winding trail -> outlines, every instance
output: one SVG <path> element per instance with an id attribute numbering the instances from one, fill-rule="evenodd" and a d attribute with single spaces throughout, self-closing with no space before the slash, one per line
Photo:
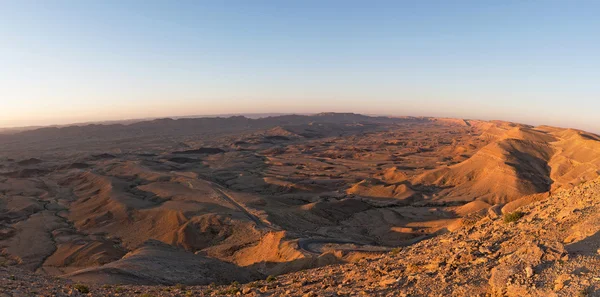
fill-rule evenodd
<path id="1" fill-rule="evenodd" d="M 237 210 L 243 213 L 257 225 L 258 227 L 271 229 L 274 230 L 279 230 L 275 228 L 268 222 L 263 221 L 263 220 L 255 215 L 243 205 L 237 202 L 233 197 L 226 193 L 223 187 L 213 182 L 205 180 L 200 180 L 207 183 L 208 183 L 221 199 L 235 207 Z M 191 189 L 194 189 L 194 182 L 197 182 L 197 180 L 188 181 L 188 184 Z"/>
<path id="2" fill-rule="evenodd" d="M 239 211 L 243 213 L 259 227 L 276 231 L 281 231 L 282 229 L 273 226 L 270 222 L 266 221 L 255 215 L 245 206 L 235 200 L 235 198 L 229 195 L 224 187 L 214 182 L 203 179 L 195 179 L 187 182 L 190 188 L 194 189 L 194 183 L 199 182 L 204 182 L 208 183 L 221 199 L 235 207 Z M 314 245 L 335 244 L 352 244 L 360 247 L 353 249 L 348 249 L 345 251 L 368 252 L 384 252 L 392 248 L 380 247 L 382 250 L 364 249 L 359 248 L 362 246 L 369 246 L 369 244 L 348 240 L 332 238 L 300 238 L 298 241 L 298 248 L 304 252 L 315 255 L 321 255 L 322 251 L 314 248 Z M 423 236 L 411 240 L 410 245 L 429 237 Z"/>
<path id="3" fill-rule="evenodd" d="M 227 194 L 221 186 L 213 182 L 207 181 L 213 188 L 223 199 L 231 204 L 239 210 L 245 214 L 260 227 L 273 229 L 271 225 L 265 222 L 255 215 L 250 212 L 245 206 L 237 202 L 234 198 Z"/>

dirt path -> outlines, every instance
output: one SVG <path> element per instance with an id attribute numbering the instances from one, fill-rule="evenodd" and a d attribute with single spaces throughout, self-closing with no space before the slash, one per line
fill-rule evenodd
<path id="1" fill-rule="evenodd" d="M 265 222 L 258 217 L 253 214 L 243 205 L 237 202 L 234 198 L 227 194 L 221 186 L 213 182 L 207 181 L 213 188 L 223 199 L 231 204 L 235 207 L 240 211 L 244 213 L 260 227 L 267 228 L 272 228 L 269 224 Z"/>
<path id="2" fill-rule="evenodd" d="M 226 193 L 226 190 L 221 186 L 213 182 L 205 180 L 201 180 L 209 184 L 212 188 L 222 200 L 232 205 L 239 211 L 243 213 L 250 219 L 255 222 L 258 227 L 262 228 L 266 228 L 276 230 L 269 222 L 265 222 L 260 218 L 255 215 L 243 205 L 237 202 L 233 197 Z M 194 183 L 198 181 L 194 180 L 188 182 L 188 184 L 191 189 L 194 189 Z"/>

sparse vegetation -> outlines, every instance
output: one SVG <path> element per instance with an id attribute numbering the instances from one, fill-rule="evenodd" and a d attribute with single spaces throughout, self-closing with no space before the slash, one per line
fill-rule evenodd
<path id="1" fill-rule="evenodd" d="M 85 294 L 90 292 L 88 287 L 86 285 L 80 284 L 75 284 L 74 287 L 74 289 L 80 292 L 80 293 L 84 293 Z"/>
<path id="2" fill-rule="evenodd" d="M 276 280 L 276 277 L 272 275 L 269 275 L 266 279 L 267 282 L 272 282 Z"/>
<path id="3" fill-rule="evenodd" d="M 578 295 L 576 296 L 581 297 L 585 297 L 590 296 L 590 288 L 587 288 L 579 290 Z"/>
<path id="4" fill-rule="evenodd" d="M 240 289 L 236 287 L 232 287 L 225 289 L 218 292 L 216 293 L 219 295 L 234 295 L 241 291 L 240 290 Z"/>
<path id="5" fill-rule="evenodd" d="M 400 247 L 395 247 L 397 248 L 393 248 L 390 252 L 392 255 L 396 255 L 400 253 L 402 250 L 402 248 Z"/>
<path id="6" fill-rule="evenodd" d="M 187 287 L 184 285 L 179 283 L 175 285 L 175 289 L 176 288 L 180 290 L 183 290 Z"/>
<path id="7" fill-rule="evenodd" d="M 504 222 L 507 223 L 515 222 L 517 221 L 525 215 L 526 214 L 520 211 L 514 211 L 516 212 L 508 213 L 504 214 Z"/>

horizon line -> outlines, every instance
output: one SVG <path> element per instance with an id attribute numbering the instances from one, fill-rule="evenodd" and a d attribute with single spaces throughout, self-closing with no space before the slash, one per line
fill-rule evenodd
<path id="1" fill-rule="evenodd" d="M 451 119 L 473 120 L 488 121 L 501 121 L 532 126 L 532 127 L 543 126 L 561 127 L 545 124 L 534 124 L 509 120 L 495 119 L 483 119 L 467 117 L 439 116 L 413 115 L 400 115 L 369 113 L 364 113 L 352 111 L 322 111 L 320 112 L 279 112 L 233 113 L 211 114 L 174 115 L 170 116 L 163 116 L 119 119 L 112 119 L 92 121 L 82 122 L 76 122 L 61 124 L 33 125 L 23 126 L 0 126 L 0 132 L 9 132 L 13 131 L 17 133 L 27 131 L 45 128 L 62 128 L 80 126 L 80 127 L 92 125 L 127 125 L 142 122 L 163 119 L 171 119 L 175 120 L 182 119 L 193 119 L 197 118 L 222 117 L 227 118 L 237 116 L 243 116 L 252 119 L 257 119 L 271 117 L 293 115 L 309 116 L 327 113 L 340 114 L 353 114 L 374 117 L 391 117 L 389 118 L 400 117 L 428 118 Z M 569 128 L 578 130 L 585 131 L 577 128 Z"/>

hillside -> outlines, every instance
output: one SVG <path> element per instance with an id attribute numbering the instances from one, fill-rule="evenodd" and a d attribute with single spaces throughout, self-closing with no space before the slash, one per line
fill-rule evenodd
<path id="1" fill-rule="evenodd" d="M 484 202 L 490 205 L 505 204 L 529 195 L 539 194 L 566 187 L 571 187 L 585 181 L 593 179 L 600 175 L 600 141 L 597 135 L 571 129 L 498 126 L 493 125 L 485 129 L 478 137 L 488 139 L 489 143 L 476 152 L 473 156 L 462 162 L 430 170 L 414 177 L 386 181 L 384 172 L 382 183 L 365 188 L 358 183 L 358 188 L 352 188 L 350 192 L 365 195 L 371 195 L 402 199 L 412 196 L 416 189 L 427 188 L 432 195 L 424 195 L 423 200 L 441 202 L 470 202 L 475 200 Z"/>
<path id="2" fill-rule="evenodd" d="M 543 126 L 536 127 L 501 121 L 480 121 L 460 119 L 367 117 L 362 115 L 325 113 L 311 116 L 282 116 L 259 119 L 243 118 L 163 119 L 123 125 L 96 125 L 34 130 L 0 137 L 0 263 L 8 269 L 94 285 L 154 285 L 159 286 L 243 283 L 330 265 L 368 262 L 399 248 L 409 251 L 427 239 L 444 238 L 447 232 L 459 230 L 481 214 L 494 213 L 498 216 L 562 193 L 600 175 L 600 137 L 583 131 Z M 441 250 L 451 246 L 437 243 Z"/>
<path id="3" fill-rule="evenodd" d="M 239 292 L 246 296 L 487 296 L 600 296 L 600 283 L 597 276 L 600 271 L 600 258 L 597 251 L 600 247 L 600 241 L 597 237 L 600 231 L 600 179 L 579 185 L 573 189 L 557 191 L 547 199 L 519 208 L 523 216 L 502 216 L 487 210 L 478 212 L 464 218 L 462 227 L 452 232 L 370 259 L 364 259 L 351 264 L 336 265 L 302 271 L 260 281 L 222 286 L 107 286 L 91 285 L 85 287 L 91 291 L 85 296 L 131 296 L 145 294 L 149 296 L 218 296 L 235 295 Z M 54 296 L 79 296 L 74 283 L 30 274 L 14 268 L 2 267 L 0 271 L 0 285 L 8 296 L 22 296 L 36 293 L 46 296 L 53 292 Z"/>

